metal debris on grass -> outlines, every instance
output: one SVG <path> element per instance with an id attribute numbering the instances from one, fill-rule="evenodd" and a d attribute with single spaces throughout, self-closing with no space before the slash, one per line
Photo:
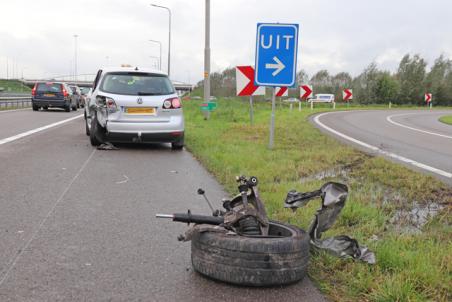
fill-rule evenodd
<path id="1" fill-rule="evenodd" d="M 348 190 L 347 186 L 339 183 L 329 182 L 322 186 L 319 190 L 307 193 L 301 193 L 294 190 L 290 191 L 287 196 L 285 202 L 285 207 L 290 208 L 295 211 L 297 208 L 305 206 L 310 200 L 321 196 L 322 201 L 321 206 L 316 212 L 315 217 L 308 231 L 311 239 L 311 245 L 314 249 L 324 250 L 339 257 L 349 257 L 364 261 L 370 264 L 376 264 L 375 254 L 366 247 L 361 245 L 354 239 L 348 236 L 342 235 L 328 238 L 321 240 L 321 234 L 331 228 L 345 205 L 348 194 Z"/>

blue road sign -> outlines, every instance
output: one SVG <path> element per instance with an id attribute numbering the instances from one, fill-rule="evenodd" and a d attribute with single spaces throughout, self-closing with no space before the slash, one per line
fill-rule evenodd
<path id="1" fill-rule="evenodd" d="M 255 67 L 255 84 L 258 86 L 294 86 L 296 81 L 296 69 L 298 41 L 298 24 L 290 24 L 258 23 L 257 28 L 256 44 Z"/>

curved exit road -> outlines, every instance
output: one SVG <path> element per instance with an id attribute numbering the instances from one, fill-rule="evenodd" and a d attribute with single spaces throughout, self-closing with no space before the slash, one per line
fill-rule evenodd
<path id="1" fill-rule="evenodd" d="M 187 229 L 187 225 L 154 218 L 156 213 L 184 212 L 189 208 L 194 212 L 205 214 L 211 212 L 203 198 L 196 194 L 197 188 L 204 188 L 209 199 L 219 208 L 222 197 L 227 196 L 223 189 L 207 171 L 187 151 L 173 152 L 169 145 L 120 145 L 120 151 L 102 151 L 94 149 L 86 136 L 82 111 L 67 113 L 60 110 L 34 112 L 30 109 L 0 113 L 0 302 L 31 301 L 216 301 L 295 301 L 300 299 L 311 302 L 326 301 L 307 277 L 301 282 L 286 287 L 262 288 L 237 287 L 206 279 L 193 271 L 190 260 L 190 242 L 180 243 L 176 238 Z"/>
<path id="2" fill-rule="evenodd" d="M 375 110 L 363 111 L 346 111 L 321 113 L 312 118 L 313 123 L 324 132 L 329 134 L 368 153 L 384 156 L 418 170 L 432 175 L 447 183 L 452 185 L 452 126 L 439 122 L 438 118 L 444 115 L 452 114 L 452 110 Z"/>

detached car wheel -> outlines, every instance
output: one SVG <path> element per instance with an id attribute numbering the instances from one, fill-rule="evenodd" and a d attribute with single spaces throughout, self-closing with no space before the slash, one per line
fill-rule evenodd
<path id="1" fill-rule="evenodd" d="M 101 125 L 98 123 L 96 114 L 94 114 L 94 115 L 91 119 L 91 129 L 89 130 L 90 142 L 92 146 L 98 146 L 102 144 L 105 140 L 104 135 L 105 137 L 105 132 Z"/>
<path id="2" fill-rule="evenodd" d="M 305 277 L 309 260 L 310 239 L 306 232 L 294 226 L 278 222 L 270 221 L 269 237 L 262 237 L 238 236 L 215 232 L 204 232 L 195 234 L 191 242 L 191 258 L 194 269 L 201 274 L 213 279 L 233 284 L 249 286 L 274 286 L 294 283 Z"/>

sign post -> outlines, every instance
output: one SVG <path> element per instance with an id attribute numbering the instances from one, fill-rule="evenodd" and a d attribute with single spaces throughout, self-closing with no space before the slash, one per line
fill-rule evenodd
<path id="1" fill-rule="evenodd" d="M 278 97 L 279 97 L 280 104 L 280 108 L 282 108 L 282 97 L 287 96 L 288 96 L 288 87 L 279 87 L 275 88 L 275 96 Z"/>
<path id="2" fill-rule="evenodd" d="M 432 93 L 425 93 L 424 98 L 430 110 L 432 107 Z"/>
<path id="3" fill-rule="evenodd" d="M 312 85 L 304 84 L 300 86 L 300 100 L 301 98 L 299 105 L 299 111 L 301 111 L 301 100 L 305 100 L 306 101 L 313 96 L 313 89 Z M 311 110 L 313 110 L 313 106 L 311 101 Z"/>
<path id="4" fill-rule="evenodd" d="M 254 68 L 251 66 L 236 66 L 236 80 L 237 96 L 249 96 L 250 106 L 250 120 L 251 126 L 253 123 L 254 116 L 253 107 L 253 95 L 265 95 L 265 87 L 261 87 L 254 85 Z"/>
<path id="5" fill-rule="evenodd" d="M 258 86 L 268 86 L 272 87 L 272 109 L 270 125 L 270 132 L 269 149 L 272 149 L 274 144 L 275 105 L 275 87 L 291 87 L 295 85 L 296 75 L 296 68 L 298 45 L 298 24 L 262 23 L 258 23 L 257 26 L 255 63 L 255 84 Z"/>
<path id="6" fill-rule="evenodd" d="M 344 89 L 342 93 L 343 99 L 343 100 L 347 102 L 347 107 L 349 107 L 349 101 L 353 99 L 353 93 L 352 89 L 345 88 L 347 89 Z"/>

